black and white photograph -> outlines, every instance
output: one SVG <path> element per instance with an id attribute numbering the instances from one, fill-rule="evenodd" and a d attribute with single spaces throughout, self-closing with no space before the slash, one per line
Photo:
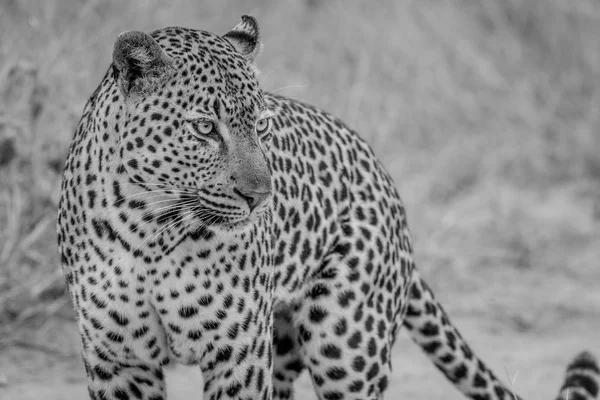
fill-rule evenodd
<path id="1" fill-rule="evenodd" d="M 600 397 L 600 0 L 219 0 L 0 0 L 0 400 L 522 400 L 592 400 Z"/>

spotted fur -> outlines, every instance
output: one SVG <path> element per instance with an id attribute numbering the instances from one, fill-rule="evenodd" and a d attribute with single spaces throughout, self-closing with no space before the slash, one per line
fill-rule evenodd
<path id="1" fill-rule="evenodd" d="M 512 394 L 470 349 L 415 269 L 404 207 L 390 177 L 365 141 L 338 119 L 309 105 L 261 91 L 253 62 L 260 48 L 258 24 L 245 15 L 241 23 L 224 36 L 185 28 L 165 28 L 152 33 L 126 32 L 116 39 L 112 66 L 87 104 L 71 146 L 64 174 L 58 222 L 59 248 L 66 280 L 77 315 L 91 399 L 165 399 L 163 367 L 173 363 L 196 365 L 204 372 L 204 399 L 293 399 L 293 381 L 307 368 L 321 400 L 380 399 L 388 386 L 391 372 L 391 349 L 402 324 L 443 373 L 472 399 L 513 399 Z M 572 369 L 567 385 L 578 385 L 579 369 Z M 598 390 L 580 390 L 591 398 Z"/>
<path id="2" fill-rule="evenodd" d="M 556 400 L 581 400 L 594 399 L 598 396 L 600 384 L 600 368 L 597 361 L 591 353 L 587 352 L 582 352 L 570 363 L 566 370 L 565 379 L 558 396 Z"/>

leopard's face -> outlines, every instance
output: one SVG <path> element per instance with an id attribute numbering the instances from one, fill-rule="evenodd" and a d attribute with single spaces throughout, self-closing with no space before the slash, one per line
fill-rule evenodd
<path id="1" fill-rule="evenodd" d="M 127 98 L 125 115 L 120 132 L 120 158 L 129 178 L 148 192 L 147 205 L 158 214 L 170 213 L 188 224 L 190 229 L 210 226 L 227 231 L 237 230 L 250 225 L 263 215 L 268 208 L 271 195 L 271 174 L 267 159 L 270 144 L 273 113 L 265 105 L 252 64 L 235 50 L 225 38 L 201 32 L 174 28 L 153 34 L 169 61 L 168 76 L 150 93 L 135 93 Z M 178 50 L 179 46 L 187 48 L 184 57 Z"/>

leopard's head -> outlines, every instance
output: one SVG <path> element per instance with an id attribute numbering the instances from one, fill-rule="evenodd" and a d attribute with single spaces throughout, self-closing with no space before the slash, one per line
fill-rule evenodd
<path id="1" fill-rule="evenodd" d="M 176 217 L 198 227 L 212 226 L 226 231 L 237 230 L 249 225 L 266 213 L 271 197 L 271 173 L 267 158 L 270 145 L 273 114 L 267 107 L 260 89 L 254 62 L 260 47 L 258 24 L 254 18 L 244 15 L 241 22 L 223 36 L 203 31 L 180 28 L 167 28 L 148 34 L 133 31 L 123 33 L 116 39 L 113 55 L 113 79 L 125 99 L 121 119 L 118 123 L 120 160 L 130 180 L 154 195 L 146 203 L 156 210 L 167 209 Z"/>

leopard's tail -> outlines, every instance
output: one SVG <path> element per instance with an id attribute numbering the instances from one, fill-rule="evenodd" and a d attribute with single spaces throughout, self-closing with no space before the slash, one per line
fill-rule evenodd
<path id="1" fill-rule="evenodd" d="M 597 361 L 591 353 L 584 351 L 575 357 L 572 362 L 568 365 L 565 375 L 565 379 L 558 396 L 556 400 L 583 400 L 596 399 L 599 392 L 600 380 L 600 369 Z"/>
<path id="2" fill-rule="evenodd" d="M 412 291 L 403 324 L 407 328 L 412 339 L 427 355 L 441 372 L 464 394 L 472 399 L 507 400 L 517 400 L 521 399 L 513 390 L 499 379 L 495 375 L 475 353 L 453 325 L 440 303 L 436 300 L 431 290 L 426 283 L 422 280 L 417 271 L 414 271 Z M 581 353 L 568 367 L 565 381 L 557 400 L 590 400 L 596 398 L 598 391 L 598 366 L 594 358 L 588 353 Z"/>

